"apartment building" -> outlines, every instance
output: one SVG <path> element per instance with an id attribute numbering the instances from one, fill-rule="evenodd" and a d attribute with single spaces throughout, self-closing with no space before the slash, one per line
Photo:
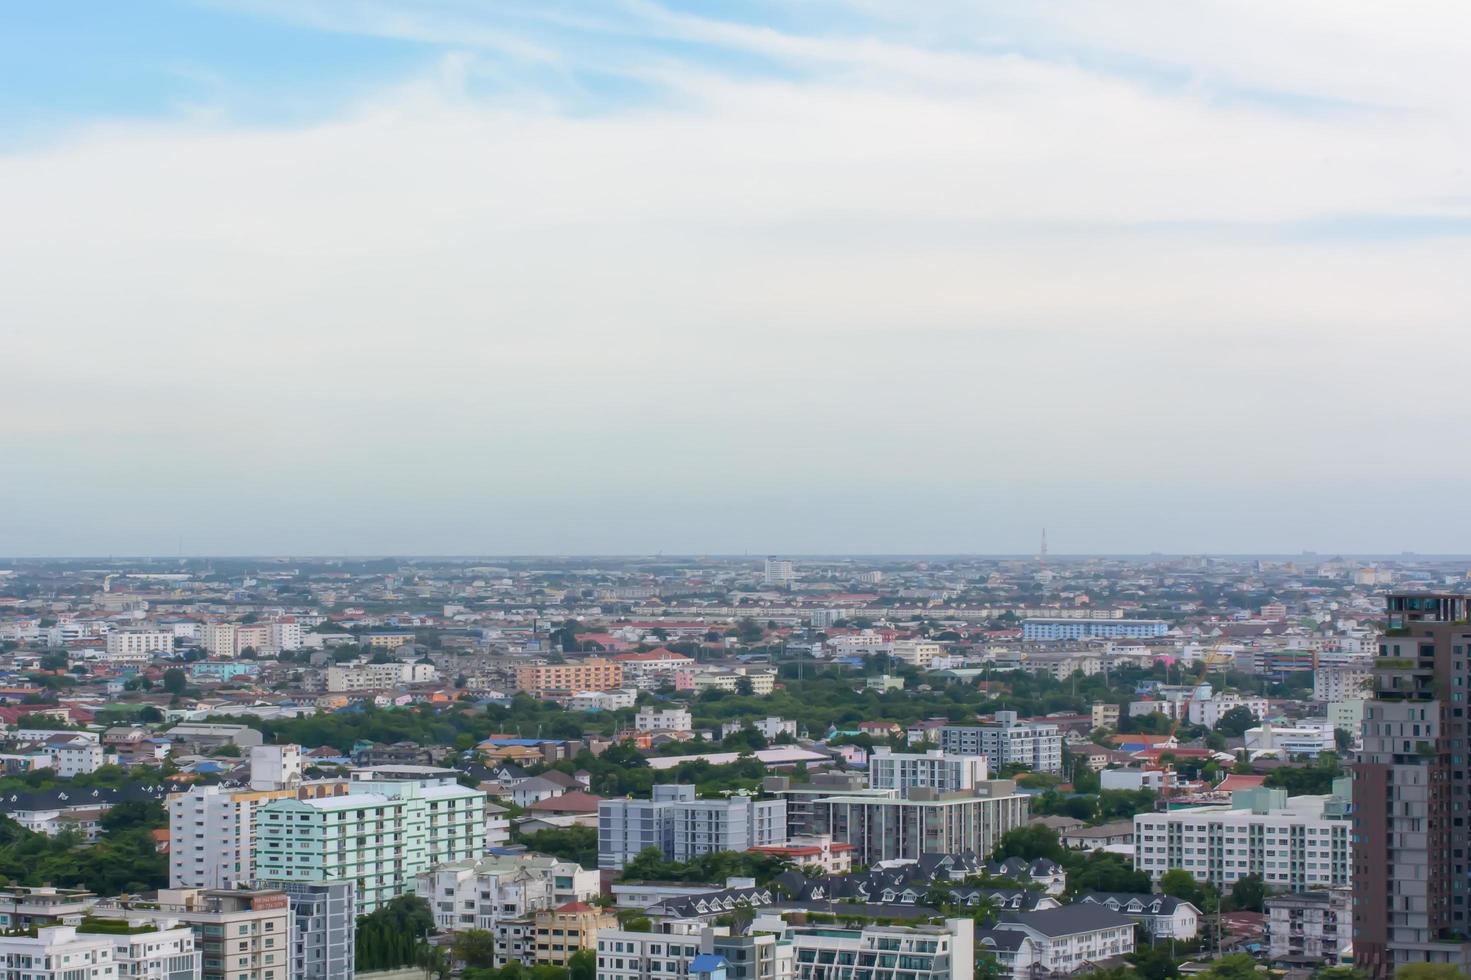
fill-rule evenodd
<path id="1" fill-rule="evenodd" d="M 1337 702 L 1364 698 L 1372 687 L 1374 675 L 1371 662 L 1366 660 L 1358 664 L 1318 666 L 1314 671 L 1313 700 L 1319 702 Z"/>
<path id="2" fill-rule="evenodd" d="M 199 644 L 211 657 L 222 658 L 233 658 L 237 655 L 236 636 L 237 627 L 235 623 L 220 622 L 216 623 L 206 623 L 199 626 L 196 632 Z"/>
<path id="3" fill-rule="evenodd" d="M 340 881 L 262 883 L 266 887 L 278 888 L 287 895 L 291 916 L 291 980 L 332 980 L 355 976 L 356 898 L 356 882 Z"/>
<path id="4" fill-rule="evenodd" d="M 634 726 L 637 731 L 654 731 L 687 732 L 692 730 L 692 714 L 686 709 L 659 709 L 646 707 L 638 711 L 635 717 Z"/>
<path id="5" fill-rule="evenodd" d="M 922 670 L 929 669 L 936 658 L 943 655 L 943 649 L 940 644 L 926 640 L 916 639 L 894 640 L 889 646 L 889 654 L 894 660 Z"/>
<path id="6" fill-rule="evenodd" d="M 753 847 L 786 842 L 785 800 L 755 800 L 745 797 L 710 800 L 696 800 L 694 785 L 654 785 L 651 799 L 602 800 L 599 804 L 599 868 L 619 870 L 646 848 L 656 848 L 670 860 L 686 861 L 700 855 L 722 851 L 742 851 Z"/>
<path id="7" fill-rule="evenodd" d="M 82 743 L 60 746 L 54 753 L 57 774 L 63 778 L 69 778 L 94 772 L 105 764 L 105 753 L 102 746 L 95 742 L 80 742 Z"/>
<path id="8" fill-rule="evenodd" d="M 85 925 L 79 930 L 85 934 L 94 933 L 111 936 L 113 944 L 113 958 L 118 978 L 142 978 L 146 980 L 197 980 L 202 974 L 203 953 L 199 948 L 193 929 L 177 920 L 164 918 L 147 924 L 130 923 L 120 920 L 99 920 Z"/>
<path id="9" fill-rule="evenodd" d="M 982 726 L 947 726 L 939 730 L 939 744 L 943 751 L 956 754 L 985 756 L 991 770 L 999 771 L 1007 765 L 1020 764 L 1040 772 L 1062 772 L 1062 736 L 1058 725 L 1044 722 L 1023 722 L 1015 711 L 996 711 L 993 724 Z"/>
<path id="10" fill-rule="evenodd" d="M 1105 703 L 1099 702 L 1091 705 L 1090 712 L 1090 722 L 1093 729 L 1103 728 L 1108 729 L 1117 728 L 1120 722 L 1120 706 L 1115 703 Z"/>
<path id="11" fill-rule="evenodd" d="M 1350 882 L 1352 824 L 1348 818 L 1350 783 L 1346 778 L 1335 783 L 1335 795 L 1287 797 L 1285 790 L 1262 788 L 1233 792 L 1231 805 L 1135 815 L 1135 867 L 1157 880 L 1169 869 L 1182 868 L 1198 880 L 1225 887 L 1248 875 L 1259 875 L 1269 889 L 1292 890 L 1346 887 Z"/>
<path id="12" fill-rule="evenodd" d="M 291 980 L 291 915 L 287 894 L 276 889 L 160 889 L 155 901 L 126 904 L 111 903 L 98 914 L 139 923 L 150 923 L 171 928 L 180 923 L 191 928 L 201 959 L 202 980 Z"/>
<path id="13" fill-rule="evenodd" d="M 584 902 L 571 902 L 554 908 L 538 911 L 532 919 L 531 956 L 522 962 L 532 966 L 543 965 L 566 967 L 573 954 L 584 949 L 595 949 L 598 936 L 602 931 L 615 929 L 619 923 L 614 910 L 594 906 Z"/>
<path id="14" fill-rule="evenodd" d="M 174 634 L 172 630 L 116 630 L 107 634 L 105 641 L 105 652 L 109 658 L 133 655 L 143 655 L 150 658 L 156 654 L 164 655 L 173 653 L 174 647 Z"/>
<path id="15" fill-rule="evenodd" d="M 74 926 L 55 925 L 38 928 L 35 936 L 17 935 L 0 936 L 0 964 L 6 965 L 6 977 L 26 977 L 32 980 L 113 980 L 120 977 L 114 958 L 114 945 L 112 936 L 82 933 Z"/>
<path id="16" fill-rule="evenodd" d="M 258 810 L 272 801 L 295 799 L 296 789 L 262 790 L 233 790 L 217 785 L 192 787 L 188 792 L 171 794 L 167 800 L 170 834 L 169 867 L 171 888 L 229 889 L 255 880 L 255 856 Z"/>
<path id="17" fill-rule="evenodd" d="M 623 670 L 621 664 L 599 658 L 589 658 L 584 660 L 558 664 L 529 665 L 516 668 L 515 688 L 539 698 L 553 692 L 565 693 L 615 690 L 623 686 Z"/>
<path id="18" fill-rule="evenodd" d="M 1170 624 L 1161 620 L 1104 619 L 1072 618 L 1028 618 L 1023 621 L 1023 640 L 1028 641 L 1045 641 L 1099 639 L 1147 639 L 1167 636 Z"/>
<path id="19" fill-rule="evenodd" d="M 853 844 L 852 863 L 868 865 L 887 860 L 906 859 L 916 860 L 928 853 L 992 852 L 1001 835 L 1026 823 L 1029 805 L 1027 796 L 1017 793 L 1011 780 L 994 780 L 978 784 L 971 792 L 941 793 L 925 788 L 912 788 L 904 798 L 893 791 L 823 797 L 812 801 L 811 832 L 831 835 L 833 839 Z"/>
<path id="20" fill-rule="evenodd" d="M 1471 606 L 1466 595 L 1393 593 L 1387 597 L 1386 628 L 1374 666 L 1376 690 L 1365 706 L 1361 749 L 1354 767 L 1356 839 L 1352 882 L 1355 897 L 1353 942 L 1356 965 L 1378 977 L 1386 977 L 1407 963 L 1446 962 L 1463 972 L 1471 972 L 1471 836 L 1465 814 L 1471 811 L 1471 768 L 1467 764 L 1467 688 L 1471 683 Z"/>
<path id="21" fill-rule="evenodd" d="M 416 877 L 415 893 L 429 903 L 438 928 L 445 931 L 472 929 L 494 930 L 501 919 L 525 919 L 538 911 L 595 899 L 600 888 L 598 872 L 544 854 L 519 854 L 445 863 L 420 872 Z"/>
<path id="22" fill-rule="evenodd" d="M 434 682 L 439 676 L 438 670 L 430 663 L 396 662 L 379 664 L 371 663 L 335 665 L 326 669 L 325 688 L 328 693 L 345 693 L 357 691 L 390 690 L 409 685 Z"/>
<path id="23" fill-rule="evenodd" d="M 874 789 L 896 790 L 902 794 L 915 787 L 928 787 L 940 792 L 968 791 L 987 779 L 987 759 L 981 754 L 966 755 L 953 753 L 938 749 L 920 753 L 896 753 L 886 745 L 874 749 L 869 758 L 869 788 Z"/>
<path id="24" fill-rule="evenodd" d="M 970 918 L 947 919 L 943 926 L 925 925 L 908 927 L 868 925 L 858 929 L 820 928 L 789 928 L 784 935 L 792 944 L 796 979 L 801 980 L 884 980 L 901 975 L 907 980 L 970 980 L 974 974 L 974 924 Z M 903 973 L 894 973 L 896 963 Z"/>
<path id="25" fill-rule="evenodd" d="M 1347 889 L 1293 892 L 1270 896 L 1266 900 L 1268 950 L 1271 962 L 1297 966 L 1330 966 L 1339 964 L 1352 947 L 1352 916 L 1353 894 Z"/>
<path id="26" fill-rule="evenodd" d="M 439 864 L 480 857 L 484 853 L 486 794 L 451 782 L 374 780 L 353 782 L 347 795 L 310 799 L 277 799 L 260 808 L 257 818 L 256 870 L 261 879 L 276 881 L 355 881 L 359 912 L 368 913 L 395 897 L 412 891 L 419 873 Z"/>

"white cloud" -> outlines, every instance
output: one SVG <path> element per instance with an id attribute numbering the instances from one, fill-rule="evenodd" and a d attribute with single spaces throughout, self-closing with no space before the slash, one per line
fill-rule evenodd
<path id="1" fill-rule="evenodd" d="M 1230 481 L 1351 482 L 1402 428 L 1464 417 L 1460 382 L 1471 238 L 1310 235 L 1315 223 L 1355 216 L 1464 217 L 1466 138 L 1453 88 L 1437 98 L 1414 83 L 1420 61 L 1439 85 L 1469 70 L 1440 56 L 1457 29 L 1392 32 L 1381 55 L 1397 64 L 1341 68 L 1334 54 L 1369 42 L 1371 28 L 1284 11 L 1274 38 L 1265 6 L 1232 20 L 1209 4 L 1194 21 L 1147 2 L 1110 22 L 1094 4 L 1065 3 L 1030 35 L 1193 65 L 1202 76 L 1245 87 L 1285 86 L 1318 98 L 1415 104 L 1410 111 L 1295 114 L 1263 101 L 1222 100 L 1197 86 L 1174 90 L 1052 58 L 936 52 L 888 39 L 849 44 L 667 16 L 668 32 L 812 60 L 800 79 L 656 70 L 674 98 L 595 115 L 567 115 L 546 104 L 479 103 L 430 81 L 368 97 L 348 118 L 288 130 L 176 124 L 98 126 L 61 145 L 0 156 L 0 309 L 8 367 L 0 408 L 27 424 L 0 429 L 0 451 L 42 480 L 72 481 L 76 456 L 111 467 L 123 497 L 164 526 L 186 492 L 227 503 L 296 484 L 307 502 L 328 489 L 386 495 L 385 519 L 407 512 L 427 473 L 493 498 L 573 479 L 588 495 L 765 493 L 774 480 L 800 499 L 857 478 L 896 496 L 895 520 L 905 493 L 983 487 L 1066 487 L 1083 478 L 1115 495 L 1158 482 L 1206 488 Z M 159 459 L 187 464 L 184 490 L 151 484 Z M 579 547 L 527 504 L 547 550 Z M 1465 478 L 1454 457 L 1421 462 L 1425 478 Z M 402 470 L 358 482 L 383 457 L 402 461 Z M 372 26 L 437 36 L 416 19 Z"/>

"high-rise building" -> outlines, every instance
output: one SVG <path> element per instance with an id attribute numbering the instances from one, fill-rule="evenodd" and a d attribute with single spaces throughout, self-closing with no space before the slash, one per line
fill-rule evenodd
<path id="1" fill-rule="evenodd" d="M 875 749 L 869 760 L 869 787 L 873 789 L 890 789 L 905 792 L 914 787 L 928 787 L 941 792 L 968 791 L 987 779 L 987 759 L 980 754 L 966 755 L 947 752 L 937 749 L 921 753 L 895 753 L 884 745 Z"/>
<path id="2" fill-rule="evenodd" d="M 684 862 L 702 855 L 722 851 L 744 851 L 752 847 L 784 843 L 787 836 L 785 800 L 754 800 L 747 797 L 707 800 L 696 799 L 694 785 L 654 785 L 651 799 L 602 800 L 599 805 L 599 868 L 620 869 L 645 849 L 656 848 L 666 859 Z"/>
<path id="3" fill-rule="evenodd" d="M 997 771 L 1010 764 L 1021 764 L 1040 772 L 1062 772 L 1062 735 L 1057 724 L 1041 722 L 1022 722 L 1015 711 L 996 711 L 994 724 L 983 726 L 945 726 L 939 732 L 940 748 L 946 752 L 970 755 L 984 755 L 991 769 Z"/>
<path id="4" fill-rule="evenodd" d="M 1467 689 L 1471 684 L 1471 605 L 1465 595 L 1393 593 L 1387 597 L 1387 625 L 1374 666 L 1376 685 L 1372 699 L 1365 701 L 1362 749 L 1354 766 L 1354 953 L 1357 964 L 1377 977 L 1388 976 L 1405 963 L 1447 962 L 1464 972 L 1471 970 L 1471 897 L 1471 767 L 1467 763 Z"/>
<path id="5" fill-rule="evenodd" d="M 206 890 L 202 889 L 162 889 L 147 902 L 123 903 L 114 901 L 104 908 L 99 905 L 99 915 L 171 928 L 183 923 L 193 931 L 196 946 L 202 953 L 202 980 L 291 980 L 291 915 L 287 894 L 275 889 Z"/>
<path id="6" fill-rule="evenodd" d="M 192 787 L 188 792 L 171 794 L 168 801 L 170 824 L 170 887 L 227 889 L 254 881 L 257 814 L 260 808 L 273 801 L 296 798 L 295 789 L 234 791 L 218 785 Z"/>
<path id="7" fill-rule="evenodd" d="M 272 887 L 278 887 L 287 894 L 293 924 L 291 936 L 292 980 L 331 980 L 355 976 L 356 884 L 352 881 L 264 883 Z"/>
<path id="8" fill-rule="evenodd" d="M 793 564 L 790 560 L 786 560 L 768 557 L 765 562 L 763 580 L 765 585 L 781 587 L 789 587 L 795 578 Z"/>
<path id="9" fill-rule="evenodd" d="M 840 794 L 812 800 L 812 832 L 830 834 L 832 838 L 853 845 L 852 863 L 868 865 L 896 859 L 917 860 L 925 854 L 972 852 L 989 855 L 1003 834 L 1026 823 L 1029 806 L 1027 796 L 1016 793 L 1014 781 L 995 780 L 977 784 L 971 791 L 942 793 L 929 788 L 913 787 L 903 796 L 892 790 L 872 790 L 857 794 Z"/>

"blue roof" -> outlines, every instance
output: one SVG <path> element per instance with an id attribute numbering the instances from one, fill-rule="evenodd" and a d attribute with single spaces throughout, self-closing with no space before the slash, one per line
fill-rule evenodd
<path id="1" fill-rule="evenodd" d="M 701 954 L 691 961 L 689 968 L 691 972 L 698 973 L 712 972 L 725 966 L 726 962 L 723 956 L 712 954 Z"/>

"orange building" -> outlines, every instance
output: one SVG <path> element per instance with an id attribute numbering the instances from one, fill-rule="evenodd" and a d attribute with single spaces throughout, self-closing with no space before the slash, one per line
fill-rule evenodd
<path id="1" fill-rule="evenodd" d="M 619 664 L 598 657 L 575 662 L 518 667 L 516 671 L 516 689 L 540 697 L 550 692 L 571 692 L 615 690 L 623 686 L 623 667 Z"/>

